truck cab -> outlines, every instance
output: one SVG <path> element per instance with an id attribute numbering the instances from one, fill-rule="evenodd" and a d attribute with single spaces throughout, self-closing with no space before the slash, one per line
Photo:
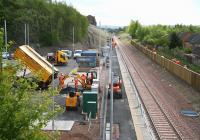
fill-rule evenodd
<path id="1" fill-rule="evenodd" d="M 64 64 L 64 65 L 68 63 L 68 58 L 66 54 L 67 53 L 65 53 L 61 51 L 57 51 L 55 55 L 55 59 L 56 57 L 55 62 L 57 64 Z"/>

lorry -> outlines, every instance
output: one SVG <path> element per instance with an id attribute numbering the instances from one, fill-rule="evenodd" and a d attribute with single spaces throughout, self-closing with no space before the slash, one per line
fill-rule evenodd
<path id="1" fill-rule="evenodd" d="M 37 80 L 38 82 L 39 88 L 46 89 L 44 88 L 48 88 L 48 86 L 51 82 L 52 81 L 52 77 L 53 75 L 56 79 L 59 72 L 57 68 L 53 67 L 53 65 L 49 63 L 49 62 L 33 49 L 29 46 L 27 45 L 23 45 L 19 47 L 18 47 L 15 52 L 14 54 L 14 58 L 21 61 L 33 74 L 38 76 L 39 80 Z"/>
<path id="2" fill-rule="evenodd" d="M 58 50 L 58 52 L 57 50 L 55 54 L 53 53 L 47 53 L 47 60 L 50 62 L 55 64 L 56 65 L 66 65 L 68 62 L 68 58 L 66 53 L 62 51 Z"/>

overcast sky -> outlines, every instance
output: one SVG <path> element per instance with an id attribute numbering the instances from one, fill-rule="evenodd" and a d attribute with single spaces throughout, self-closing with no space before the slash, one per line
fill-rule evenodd
<path id="1" fill-rule="evenodd" d="M 101 22 L 102 25 L 113 25 L 122 26 L 130 24 L 131 19 L 135 20 L 139 20 L 142 24 L 146 25 L 159 24 L 168 24 L 172 25 L 177 24 L 189 24 L 200 25 L 200 0 L 56 0 L 59 1 L 65 1 L 68 5 L 70 4 L 74 7 L 84 15 L 88 15 L 90 14 L 96 17 L 97 23 Z"/>

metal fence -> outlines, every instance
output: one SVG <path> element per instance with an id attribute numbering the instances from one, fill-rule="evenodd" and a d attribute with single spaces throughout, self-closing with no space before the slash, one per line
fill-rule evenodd
<path id="1" fill-rule="evenodd" d="M 199 91 L 200 91 L 200 74 L 199 74 L 184 67 L 158 54 L 150 50 L 146 47 L 137 43 L 133 40 L 132 39 L 131 44 L 139 50 L 141 51 L 158 64 L 165 68 L 170 72 L 174 74 L 180 78 L 185 81 L 190 85 L 195 88 Z"/>

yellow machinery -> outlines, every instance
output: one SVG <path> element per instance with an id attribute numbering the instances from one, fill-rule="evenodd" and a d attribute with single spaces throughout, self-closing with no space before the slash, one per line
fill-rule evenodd
<path id="1" fill-rule="evenodd" d="M 80 91 L 79 93 L 78 89 L 76 89 L 76 85 L 74 88 L 68 86 L 66 89 L 67 94 L 68 92 L 66 99 L 66 110 L 70 109 L 74 109 L 77 110 L 78 108 L 79 105 L 80 107 Z M 80 75 L 78 74 L 77 74 L 73 76 L 76 78 L 77 78 L 78 82 L 81 83 L 82 87 L 82 90 L 91 90 L 91 88 L 92 84 L 87 82 L 88 81 L 86 77 L 86 81 L 84 83 Z M 69 76 L 65 76 L 65 78 L 71 77 Z M 77 90 L 78 92 L 76 92 Z"/>
<path id="2" fill-rule="evenodd" d="M 52 63 L 55 63 L 55 65 L 66 65 L 68 62 L 68 58 L 66 53 L 62 51 L 58 50 L 58 52 L 57 50 L 55 54 L 53 53 L 47 53 L 47 60 Z"/>
<path id="3" fill-rule="evenodd" d="M 56 79 L 59 71 L 54 67 L 52 65 L 33 49 L 29 46 L 28 45 L 24 45 L 17 48 L 14 54 L 14 58 L 20 60 L 21 60 L 22 63 L 26 65 L 33 74 L 37 75 L 39 79 L 38 82 L 40 88 L 47 88 L 49 84 L 50 84 L 52 80 L 52 78 L 53 74 Z"/>
<path id="4" fill-rule="evenodd" d="M 66 65 L 68 63 L 68 59 L 67 54 L 63 52 L 58 50 L 57 52 L 56 50 L 55 59 L 55 63 L 57 64 L 59 64 L 64 65 L 62 64 Z"/>
<path id="5" fill-rule="evenodd" d="M 62 89 L 66 91 L 65 94 L 67 93 L 66 100 L 66 110 L 73 109 L 77 110 L 80 105 L 80 95 L 81 91 L 77 91 L 81 89 L 77 89 L 76 85 L 75 87 L 75 80 L 73 83 L 73 86 L 68 86 L 64 89 Z M 85 82 L 84 82 L 82 78 L 79 74 L 75 74 L 70 76 L 69 75 L 65 75 L 64 78 L 65 79 L 70 77 L 77 78 L 78 81 L 77 82 L 81 83 L 82 87 L 82 90 L 91 90 L 92 83 L 87 81 L 91 80 L 91 78 L 89 78 L 92 74 L 90 73 L 93 73 L 93 78 L 97 79 L 97 73 L 96 71 L 92 71 L 85 74 L 89 77 L 86 77 Z"/>
<path id="6" fill-rule="evenodd" d="M 78 110 L 78 108 L 80 105 L 80 92 L 70 91 L 69 91 L 66 98 L 66 110 L 73 109 Z"/>

